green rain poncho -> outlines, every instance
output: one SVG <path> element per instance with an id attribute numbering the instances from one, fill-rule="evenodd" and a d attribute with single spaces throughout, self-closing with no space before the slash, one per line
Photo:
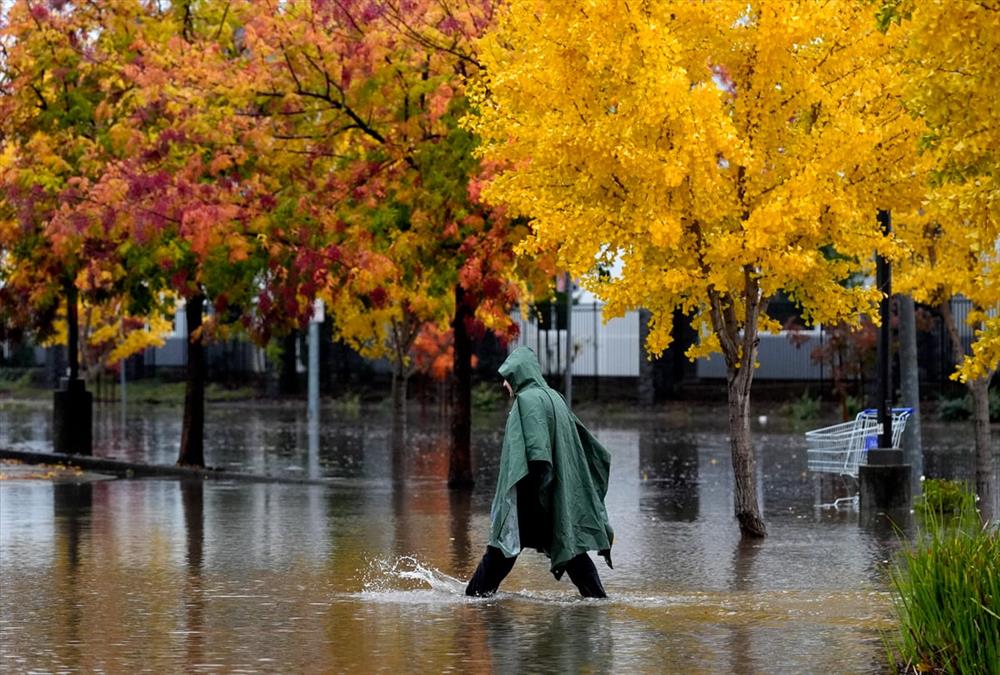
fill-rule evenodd
<path id="1" fill-rule="evenodd" d="M 515 397 L 506 426 L 496 491 L 491 510 L 491 545 L 499 549 L 509 558 L 518 555 L 522 548 L 522 527 L 519 523 L 519 512 L 525 513 L 524 503 L 518 508 L 518 483 L 529 477 L 529 469 L 538 486 L 538 491 L 520 492 L 521 499 L 538 498 L 529 511 L 549 520 L 551 537 L 546 527 L 546 542 L 539 548 L 549 555 L 552 573 L 559 577 L 570 560 L 580 553 L 597 550 L 611 566 L 610 551 L 613 537 L 604 502 L 608 486 L 611 455 L 570 411 L 559 394 L 547 386 L 535 354 L 527 347 L 519 347 L 512 352 L 499 369 L 499 373 L 512 387 Z M 537 546 L 536 542 L 527 542 L 523 545 Z"/>

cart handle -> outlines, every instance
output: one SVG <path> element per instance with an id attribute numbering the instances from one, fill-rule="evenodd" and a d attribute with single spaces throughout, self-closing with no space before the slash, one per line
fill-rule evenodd
<path id="1" fill-rule="evenodd" d="M 912 415 L 914 410 L 912 407 L 898 407 L 891 410 L 892 414 L 904 415 Z M 879 411 L 875 408 L 867 408 L 862 411 L 862 414 L 866 415 L 877 415 Z"/>

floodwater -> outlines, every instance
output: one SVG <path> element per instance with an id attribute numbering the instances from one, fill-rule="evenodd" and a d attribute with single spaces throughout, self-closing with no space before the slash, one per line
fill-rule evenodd
<path id="1" fill-rule="evenodd" d="M 802 430 L 755 424 L 754 439 L 761 456 L 760 479 L 769 538 L 742 544 L 731 510 L 731 476 L 723 410 L 676 410 L 655 414 L 580 413 L 614 455 L 607 506 L 616 532 L 613 571 L 598 563 L 610 600 L 582 600 L 568 580 L 554 581 L 541 554 L 524 552 L 497 597 L 467 600 L 462 591 L 484 548 L 504 413 L 477 416 L 474 431 L 477 489 L 450 493 L 442 483 L 447 470 L 447 424 L 413 410 L 402 452 L 392 453 L 388 418 L 382 408 L 355 412 L 323 409 L 321 424 L 311 430 L 299 405 L 223 404 L 208 406 L 207 464 L 241 471 L 337 478 L 331 486 L 156 480 L 111 480 L 80 484 L 9 480 L 0 484 L 0 670 L 7 672 L 490 672 L 866 673 L 883 671 L 885 634 L 893 628 L 886 565 L 904 536 L 881 521 L 860 524 L 856 511 L 815 508 L 820 489 L 806 470 Z M 176 459 L 181 414 L 175 407 L 97 407 L 95 454 L 164 464 Z M 927 474 L 962 478 L 971 472 L 969 425 L 924 426 Z M 0 407 L 0 447 L 45 448 L 50 413 L 44 409 Z"/>

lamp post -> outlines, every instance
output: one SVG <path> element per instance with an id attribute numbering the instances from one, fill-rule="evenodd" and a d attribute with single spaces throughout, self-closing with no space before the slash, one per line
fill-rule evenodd
<path id="1" fill-rule="evenodd" d="M 908 508 L 911 502 L 911 466 L 903 463 L 903 451 L 893 447 L 892 437 L 891 322 L 891 264 L 881 255 L 877 253 L 876 266 L 876 284 L 883 295 L 879 305 L 881 323 L 877 347 L 878 367 L 877 405 L 880 428 L 876 447 L 867 451 L 866 463 L 859 466 L 859 498 L 861 511 L 870 515 L 877 511 Z M 880 210 L 877 216 L 884 236 L 888 237 L 891 232 L 891 218 L 889 210 Z"/>
<path id="2" fill-rule="evenodd" d="M 883 449 L 892 448 L 892 360 L 891 337 L 891 309 L 892 291 L 891 264 L 883 255 L 876 255 L 876 281 L 878 289 L 882 294 L 879 304 L 880 326 L 877 345 L 878 377 L 877 397 L 878 419 L 881 429 L 878 439 L 878 448 Z M 878 213 L 878 220 L 884 236 L 888 237 L 891 232 L 891 217 L 889 211 L 881 210 Z"/>

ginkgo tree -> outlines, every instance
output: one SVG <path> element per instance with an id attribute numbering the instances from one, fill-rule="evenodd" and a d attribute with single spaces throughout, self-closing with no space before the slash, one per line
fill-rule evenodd
<path id="1" fill-rule="evenodd" d="M 503 167 L 486 191 L 486 198 L 532 220 L 532 236 L 521 246 L 524 252 L 558 249 L 559 261 L 607 303 L 609 317 L 640 306 L 652 312 L 647 351 L 657 354 L 669 345 L 675 308 L 693 316 L 700 338 L 690 357 L 721 352 L 727 367 L 728 416 L 735 489 L 735 513 L 743 535 L 765 536 L 749 424 L 750 395 L 760 331 L 780 328 L 767 316 L 768 300 L 781 290 L 800 304 L 810 322 L 853 321 L 872 309 L 879 295 L 875 288 L 843 284 L 852 274 L 871 272 L 873 250 L 895 256 L 893 242 L 882 235 L 876 220 L 877 209 L 908 208 L 917 195 L 912 149 L 917 126 L 903 109 L 888 37 L 878 29 L 873 3 L 849 0 L 820 3 L 802 0 L 635 1 L 511 0 L 478 49 L 486 71 L 470 126 L 482 136 L 482 155 Z M 622 265 L 619 277 L 600 274 L 618 260 Z"/>
<path id="2" fill-rule="evenodd" d="M 939 307 L 948 332 L 957 369 L 953 376 L 967 386 L 972 399 L 975 434 L 975 481 L 981 515 L 986 522 L 995 517 L 996 493 L 989 414 L 989 385 L 1000 364 L 1000 110 L 993 80 L 1000 69 L 1000 3 L 968 0 L 949 0 L 931 3 L 906 0 L 888 3 L 883 17 L 890 22 L 889 34 L 898 37 L 905 64 L 907 103 L 929 126 L 921 144 L 934 166 L 921 216 L 903 221 L 899 232 L 912 253 L 902 260 L 900 288 L 911 289 L 915 299 Z M 952 299 L 963 298 L 972 306 L 965 319 L 973 337 L 968 353 L 960 332 L 960 320 L 952 311 Z"/>

